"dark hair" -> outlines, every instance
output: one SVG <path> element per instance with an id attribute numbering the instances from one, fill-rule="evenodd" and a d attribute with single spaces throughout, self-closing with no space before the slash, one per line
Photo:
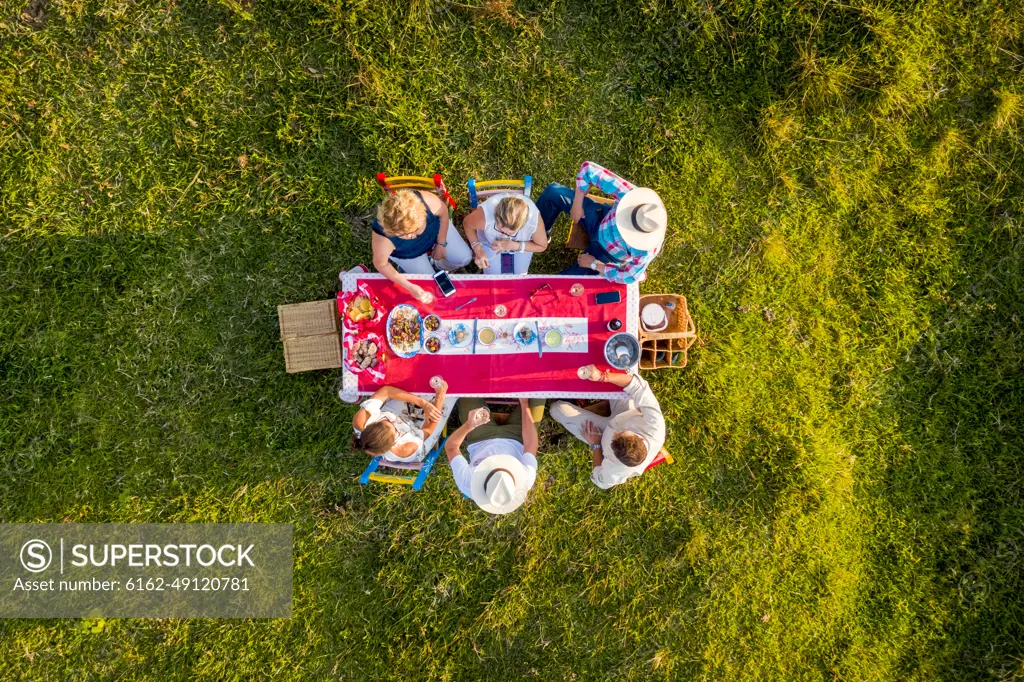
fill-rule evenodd
<path id="1" fill-rule="evenodd" d="M 636 466 L 642 463 L 648 454 L 644 442 L 640 437 L 632 433 L 625 432 L 615 435 L 611 442 L 612 450 L 615 456 L 623 465 L 631 467 Z"/>
<path id="2" fill-rule="evenodd" d="M 365 427 L 359 436 L 354 435 L 352 443 L 353 448 L 362 450 L 370 454 L 377 456 L 389 451 L 394 444 L 396 439 L 394 433 L 386 421 L 382 420 L 373 423 Z"/>

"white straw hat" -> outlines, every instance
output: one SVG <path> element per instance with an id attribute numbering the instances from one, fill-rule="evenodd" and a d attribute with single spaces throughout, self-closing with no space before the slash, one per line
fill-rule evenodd
<path id="1" fill-rule="evenodd" d="M 523 504 L 529 489 L 526 485 L 527 473 L 521 461 L 510 455 L 491 455 L 483 460 L 475 467 L 471 481 L 471 491 L 473 500 L 485 511 L 495 514 L 505 514 L 513 511 Z"/>
<path id="2" fill-rule="evenodd" d="M 667 213 L 663 203 L 657 193 L 650 188 L 638 187 L 626 193 L 619 201 L 616 207 L 616 219 L 618 229 L 623 239 L 630 247 L 646 251 L 654 250 L 662 244 L 667 228 Z"/>

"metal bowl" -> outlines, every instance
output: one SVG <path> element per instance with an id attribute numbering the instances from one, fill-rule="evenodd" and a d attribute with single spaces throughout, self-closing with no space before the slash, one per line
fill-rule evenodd
<path id="1" fill-rule="evenodd" d="M 636 337 L 628 333 L 620 332 L 611 336 L 605 344 L 604 353 L 605 359 L 608 364 L 618 369 L 629 369 L 638 363 L 640 355 L 640 343 Z"/>

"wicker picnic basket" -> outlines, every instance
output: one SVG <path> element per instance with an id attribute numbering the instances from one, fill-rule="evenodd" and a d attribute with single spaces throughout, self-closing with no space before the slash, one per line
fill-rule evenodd
<path id="1" fill-rule="evenodd" d="M 668 324 L 665 329 L 655 332 L 646 331 L 640 325 L 641 357 L 639 367 L 645 370 L 668 368 L 684 368 L 688 361 L 688 351 L 696 340 L 696 329 L 692 318 L 689 313 L 685 296 L 674 294 L 652 294 L 640 296 L 640 311 L 648 304 L 658 304 L 664 308 L 668 318 Z M 661 352 L 665 354 L 659 361 L 658 357 Z"/>
<path id="2" fill-rule="evenodd" d="M 280 337 L 283 342 L 286 372 L 293 373 L 321 369 L 338 368 L 342 366 L 342 350 L 336 304 L 335 299 L 278 306 Z"/>

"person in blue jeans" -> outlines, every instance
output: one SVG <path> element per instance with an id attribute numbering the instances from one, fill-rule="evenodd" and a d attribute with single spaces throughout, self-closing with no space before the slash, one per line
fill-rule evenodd
<path id="1" fill-rule="evenodd" d="M 575 191 L 556 182 L 545 188 L 536 204 L 548 232 L 560 213 L 566 213 L 585 229 L 590 241 L 586 250 L 577 257 L 577 264 L 560 273 L 570 275 L 600 275 L 611 281 L 627 284 L 644 280 L 647 266 L 661 250 L 667 227 L 667 215 L 663 202 L 654 190 L 636 186 L 595 163 L 587 161 L 583 163 L 576 177 Z M 585 195 L 593 186 L 614 197 L 616 202 L 610 205 L 596 202 Z"/>

